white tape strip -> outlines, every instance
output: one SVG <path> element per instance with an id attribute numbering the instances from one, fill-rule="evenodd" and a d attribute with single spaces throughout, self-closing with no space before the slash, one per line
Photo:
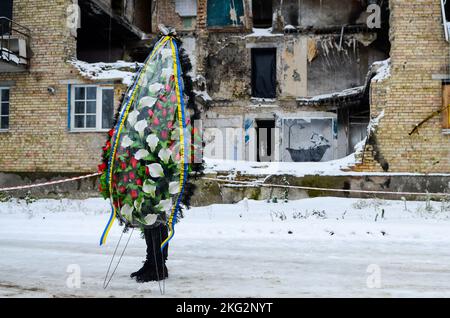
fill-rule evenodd
<path id="1" fill-rule="evenodd" d="M 36 184 L 21 186 L 12 187 L 4 188 L 0 188 L 0 192 L 3 192 L 16 190 L 20 190 L 32 188 L 41 187 L 51 185 L 64 183 L 93 177 L 97 176 L 101 174 L 97 172 L 92 174 L 76 177 L 48 182 Z"/>
<path id="2" fill-rule="evenodd" d="M 362 193 L 373 194 L 381 194 L 404 195 L 418 195 L 435 196 L 439 196 L 450 197 L 450 193 L 433 193 L 425 192 L 427 193 L 417 192 L 398 192 L 384 191 L 362 190 L 341 189 L 321 188 L 317 187 L 297 186 L 286 185 L 272 184 L 268 184 L 251 181 L 242 181 L 230 180 L 214 178 L 206 178 L 205 176 L 204 180 L 216 181 L 224 183 L 237 184 L 258 186 L 265 187 L 269 187 L 286 188 L 295 189 L 312 190 L 332 192 Z"/>

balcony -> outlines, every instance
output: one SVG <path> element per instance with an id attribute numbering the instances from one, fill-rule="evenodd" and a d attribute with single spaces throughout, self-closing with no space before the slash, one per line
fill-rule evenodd
<path id="1" fill-rule="evenodd" d="M 27 28 L 5 17 L 0 17 L 0 73 L 10 73 L 27 71 L 29 64 L 29 50 L 30 30 Z"/>

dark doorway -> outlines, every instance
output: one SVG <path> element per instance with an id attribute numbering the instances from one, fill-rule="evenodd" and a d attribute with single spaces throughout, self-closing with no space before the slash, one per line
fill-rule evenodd
<path id="1" fill-rule="evenodd" d="M 147 0 L 135 0 L 134 15 L 135 13 L 135 23 L 143 32 L 147 33 L 151 33 L 151 22 L 152 10 L 151 5 L 152 7 L 152 2 Z"/>
<path id="2" fill-rule="evenodd" d="M 0 16 L 2 17 L 6 17 L 7 19 L 12 20 L 13 6 L 13 0 L 1 0 L 0 3 Z M 10 32 L 10 24 L 8 20 L 3 19 L 1 20 L 0 21 L 0 35 L 9 34 Z"/>
<path id="3" fill-rule="evenodd" d="M 274 161 L 275 133 L 274 135 L 275 124 L 275 120 L 256 120 L 257 132 L 257 162 L 269 162 Z"/>
<path id="4" fill-rule="evenodd" d="M 272 16 L 273 12 L 272 5 L 272 0 L 253 0 L 252 2 L 253 24 L 254 27 L 260 27 L 267 28 L 272 26 Z"/>
<path id="5" fill-rule="evenodd" d="M 276 48 L 256 48 L 251 50 L 252 64 L 252 97 L 263 98 L 276 98 Z"/>

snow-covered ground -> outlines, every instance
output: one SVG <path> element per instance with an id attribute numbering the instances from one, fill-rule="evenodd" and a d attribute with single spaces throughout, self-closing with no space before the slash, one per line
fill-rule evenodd
<path id="1" fill-rule="evenodd" d="M 214 205 L 185 211 L 186 217 L 178 224 L 176 236 L 171 243 L 168 265 L 170 277 L 166 282 L 166 297 L 361 297 L 450 296 L 450 202 L 413 202 L 327 198 L 316 198 L 297 201 L 273 203 L 245 200 L 235 205 Z M 52 297 L 110 297 L 161 297 L 157 283 L 138 284 L 129 278 L 129 274 L 140 267 L 144 256 L 144 242 L 135 231 L 121 264 L 108 289 L 103 290 L 102 285 L 105 272 L 120 233 L 120 227 L 115 224 L 106 246 L 98 247 L 99 237 L 108 218 L 108 203 L 102 199 L 64 200 L 40 200 L 28 204 L 24 201 L 12 201 L 0 203 L 0 296 L 7 297 L 39 296 Z M 81 288 L 73 288 L 75 273 L 80 268 Z"/>

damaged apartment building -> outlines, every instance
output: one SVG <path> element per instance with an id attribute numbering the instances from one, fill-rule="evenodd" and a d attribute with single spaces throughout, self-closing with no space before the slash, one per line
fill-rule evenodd
<path id="1" fill-rule="evenodd" d="M 450 13 L 444 0 L 425 0 L 418 2 L 403 0 L 61 0 L 3 0 L 0 4 L 0 88 L 1 92 L 0 135 L 0 172 L 78 173 L 95 171 L 100 159 L 101 148 L 123 94 L 146 58 L 157 35 L 159 24 L 175 27 L 193 64 L 191 75 L 194 80 L 197 102 L 201 105 L 206 156 L 241 160 L 295 162 L 322 162 L 342 158 L 356 151 L 355 171 L 450 172 L 450 119 L 447 105 L 450 95 L 448 28 Z"/>
<path id="2" fill-rule="evenodd" d="M 373 68 L 374 62 L 386 60 L 389 56 L 390 43 L 388 38 L 389 22 L 389 5 L 387 1 L 362 1 L 268 0 L 236 1 L 205 1 L 204 6 L 205 17 L 199 16 L 199 26 L 206 30 L 199 30 L 199 46 L 198 75 L 204 78 L 206 90 L 211 98 L 204 125 L 208 128 L 240 128 L 244 130 L 244 138 L 238 137 L 233 140 L 228 135 L 224 152 L 227 159 L 294 162 L 327 161 L 344 157 L 353 152 L 355 146 L 365 138 L 370 115 L 369 99 L 370 81 L 375 74 Z M 368 26 L 370 15 L 367 10 L 369 4 L 376 4 L 378 12 L 373 16 L 378 25 Z M 259 151 L 251 151 L 256 147 Z"/>

